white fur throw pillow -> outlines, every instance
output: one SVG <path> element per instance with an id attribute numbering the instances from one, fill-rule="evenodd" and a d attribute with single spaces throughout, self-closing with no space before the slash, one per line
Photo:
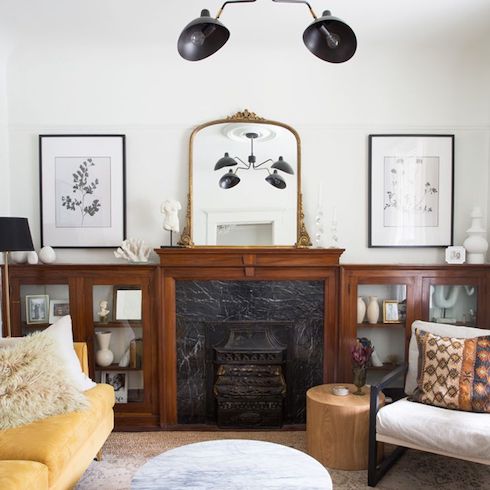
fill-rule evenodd
<path id="1" fill-rule="evenodd" d="M 68 412 L 81 410 L 88 407 L 88 402 L 84 395 L 72 384 L 71 378 L 67 372 L 59 355 L 56 342 L 48 336 L 41 333 L 35 333 L 12 345 L 0 349 L 0 429 L 6 429 L 29 423 L 39 419 Z"/>

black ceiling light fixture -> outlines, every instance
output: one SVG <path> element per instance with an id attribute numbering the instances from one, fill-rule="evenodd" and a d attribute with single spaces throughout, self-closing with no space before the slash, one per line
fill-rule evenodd
<path id="1" fill-rule="evenodd" d="M 269 168 L 261 166 L 269 162 L 274 162 L 270 158 L 256 165 L 256 157 L 254 154 L 254 140 L 258 138 L 260 134 L 253 132 L 246 132 L 245 137 L 249 139 L 251 144 L 251 151 L 248 157 L 248 163 L 246 163 L 238 157 L 231 158 L 228 152 L 225 152 L 224 156 L 217 161 L 213 170 L 219 170 L 225 167 L 236 167 L 234 172 L 232 168 L 219 179 L 219 186 L 224 189 L 229 189 L 236 186 L 241 180 L 237 174 L 238 170 L 266 170 L 268 174 L 265 180 L 271 185 L 279 189 L 283 189 L 287 187 L 286 181 L 278 172 L 278 170 L 294 176 L 294 171 L 291 165 L 284 160 L 282 156 L 279 156 L 278 160 L 271 165 L 272 173 Z M 243 165 L 239 167 L 237 160 Z"/>
<path id="2" fill-rule="evenodd" d="M 354 31 L 342 20 L 331 15 L 330 10 L 325 10 L 321 17 L 317 16 L 309 3 L 305 0 L 271 0 L 277 3 L 294 3 L 307 5 L 314 20 L 305 30 L 303 34 L 303 41 L 309 51 L 322 60 L 333 63 L 342 63 L 347 61 L 356 53 L 357 41 Z M 218 20 L 225 6 L 230 3 L 252 3 L 257 0 L 229 0 L 224 3 L 218 12 L 216 18 L 212 18 L 208 9 L 202 10 L 201 16 L 188 24 L 181 33 L 178 40 L 178 51 L 182 57 L 190 61 L 197 61 L 208 57 L 215 53 L 226 43 L 230 36 L 229 30 Z"/>
<path id="3" fill-rule="evenodd" d="M 210 56 L 219 50 L 228 40 L 230 36 L 230 31 L 218 20 L 225 6 L 232 3 L 251 3 L 257 0 L 230 0 L 223 3 L 217 14 L 216 18 L 211 18 L 209 10 L 203 9 L 200 16 L 189 23 L 183 30 L 178 39 L 178 53 L 185 59 L 191 61 L 198 61 Z"/>

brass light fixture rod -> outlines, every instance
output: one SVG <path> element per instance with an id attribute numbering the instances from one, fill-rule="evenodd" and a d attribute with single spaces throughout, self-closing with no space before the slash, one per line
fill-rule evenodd
<path id="1" fill-rule="evenodd" d="M 289 3 L 306 4 L 309 9 L 311 14 L 315 20 L 318 19 L 318 18 L 311 6 L 306 0 L 272 0 L 273 2 L 280 3 Z"/>
<path id="2" fill-rule="evenodd" d="M 216 18 L 217 19 L 219 19 L 224 9 L 227 4 L 240 3 L 252 3 L 256 1 L 257 0 L 229 0 L 225 1 L 218 11 Z"/>

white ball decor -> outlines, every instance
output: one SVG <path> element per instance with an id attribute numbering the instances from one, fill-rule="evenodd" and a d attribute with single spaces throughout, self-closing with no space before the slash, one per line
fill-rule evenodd
<path id="1" fill-rule="evenodd" d="M 54 263 L 56 259 L 56 254 L 53 248 L 49 246 L 44 246 L 39 252 L 39 258 L 43 263 L 47 264 Z"/>
<path id="2" fill-rule="evenodd" d="M 31 251 L 27 253 L 27 262 L 32 265 L 37 264 L 38 264 L 39 261 L 37 253 L 35 251 Z"/>
<path id="3" fill-rule="evenodd" d="M 28 252 L 20 251 L 10 252 L 10 256 L 13 262 L 18 264 L 25 263 L 27 262 L 27 258 Z"/>

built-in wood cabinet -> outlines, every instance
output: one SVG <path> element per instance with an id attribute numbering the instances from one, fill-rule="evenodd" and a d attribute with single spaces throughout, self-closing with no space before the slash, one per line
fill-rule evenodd
<path id="1" fill-rule="evenodd" d="M 116 405 L 116 428 L 131 430 L 158 428 L 193 428 L 179 422 L 177 401 L 178 391 L 178 359 L 176 329 L 177 318 L 176 295 L 186 281 L 215 281 L 272 281 L 280 288 L 289 281 L 309 281 L 321 285 L 323 298 L 322 344 L 323 382 L 346 382 L 351 380 L 350 349 L 358 336 L 371 339 L 383 364 L 370 370 L 368 379 L 372 382 L 380 378 L 395 364 L 406 361 L 412 321 L 419 319 L 490 328 L 490 288 L 490 265 L 338 265 L 341 250 L 323 249 L 175 249 L 159 250 L 160 263 L 144 265 L 92 264 L 11 265 L 10 272 L 12 331 L 16 337 L 47 327 L 46 312 L 33 309 L 28 316 L 28 298 L 46 296 L 59 302 L 59 313 L 69 304 L 75 341 L 88 342 L 91 377 L 99 381 L 109 373 L 123 373 L 128 387 L 127 400 Z M 121 290 L 141 291 L 141 314 L 131 314 L 126 318 L 115 313 L 114 296 Z M 111 331 L 111 347 L 114 352 L 114 364 L 104 367 L 98 366 L 95 359 L 97 349 L 96 332 Z M 358 321 L 357 302 L 360 295 L 366 303 L 370 296 L 376 296 L 381 314 L 376 322 Z M 395 323 L 383 322 L 383 300 L 397 302 L 400 315 Z M 125 367 L 118 365 L 132 339 L 138 343 L 138 357 Z M 111 313 L 106 322 L 102 322 L 97 313 L 104 299 Z"/>
<path id="2" fill-rule="evenodd" d="M 349 381 L 352 375 L 351 368 L 350 351 L 357 337 L 365 337 L 370 339 L 384 366 L 378 367 L 371 367 L 368 372 L 368 381 L 375 382 L 398 363 L 406 362 L 411 331 L 411 325 L 416 319 L 484 328 L 489 328 L 487 305 L 490 299 L 488 285 L 490 278 L 490 267 L 486 265 L 439 265 L 435 266 L 389 265 L 341 265 L 340 321 L 338 369 L 338 381 Z M 358 310 L 357 303 L 360 296 L 366 304 L 371 296 L 377 297 L 380 312 L 379 321 L 372 325 L 366 319 L 359 325 L 357 316 Z M 383 320 L 383 300 L 397 302 L 402 313 L 397 323 L 388 323 Z"/>
<path id="3" fill-rule="evenodd" d="M 53 313 L 59 316 L 69 312 L 71 316 L 74 340 L 86 342 L 88 346 L 90 375 L 96 381 L 107 381 L 120 386 L 116 408 L 116 428 L 156 427 L 159 423 L 157 370 L 158 302 L 154 299 L 159 287 L 158 278 L 158 268 L 153 265 L 86 265 L 56 264 L 52 265 L 12 265 L 10 271 L 12 336 L 22 336 L 45 328 L 54 320 Z M 95 354 L 99 348 L 96 332 L 111 332 L 109 347 L 114 356 L 112 364 L 106 366 L 97 365 Z M 116 295 L 120 292 L 135 292 L 139 302 L 128 311 L 116 312 Z M 104 322 L 98 315 L 101 301 L 106 301 L 109 313 Z M 128 365 L 119 365 L 124 354 L 128 354 L 132 354 Z M 120 300 L 119 308 L 125 307 Z"/>

